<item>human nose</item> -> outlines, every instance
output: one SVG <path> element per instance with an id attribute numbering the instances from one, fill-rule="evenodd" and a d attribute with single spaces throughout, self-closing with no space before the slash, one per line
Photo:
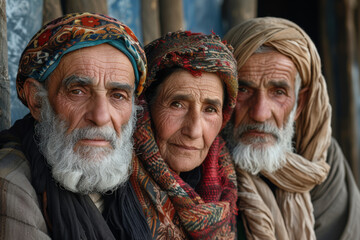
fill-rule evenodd
<path id="1" fill-rule="evenodd" d="M 186 119 L 182 127 L 182 133 L 192 139 L 200 138 L 202 135 L 203 128 L 202 125 L 201 114 L 199 110 L 192 110 L 187 113 L 185 117 Z"/>
<path id="2" fill-rule="evenodd" d="M 89 102 L 89 109 L 86 116 L 86 120 L 90 121 L 93 125 L 98 126 L 104 126 L 108 124 L 111 120 L 110 110 L 109 108 L 109 104 L 105 96 L 98 96 L 94 98 L 94 100 Z"/>
<path id="3" fill-rule="evenodd" d="M 271 110 L 270 103 L 265 94 L 266 93 L 260 92 L 254 96 L 253 103 L 250 107 L 250 111 L 249 112 L 250 118 L 254 120 L 256 122 L 264 122 L 271 118 L 272 112 L 271 114 Z"/>

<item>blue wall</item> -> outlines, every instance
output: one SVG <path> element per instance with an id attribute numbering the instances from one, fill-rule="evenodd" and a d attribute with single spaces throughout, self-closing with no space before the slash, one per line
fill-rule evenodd
<path id="1" fill-rule="evenodd" d="M 221 13 L 221 7 L 223 3 L 223 0 L 183 0 L 184 10 L 185 25 L 187 29 L 196 32 L 201 32 L 207 34 L 209 34 L 213 32 L 221 36 L 223 35 L 223 30 L 221 18 L 222 14 Z"/>
<path id="2" fill-rule="evenodd" d="M 42 24 L 42 12 L 43 0 L 7 0 L 6 3 L 7 27 L 8 53 L 8 66 L 10 82 L 11 106 L 11 117 L 12 123 L 16 120 L 23 117 L 27 113 L 30 111 L 18 100 L 16 90 L 15 82 L 20 56 L 27 44 L 32 37 L 40 28 Z"/>

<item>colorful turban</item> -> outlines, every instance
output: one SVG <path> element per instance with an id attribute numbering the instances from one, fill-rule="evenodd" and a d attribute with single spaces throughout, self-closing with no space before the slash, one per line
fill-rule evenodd
<path id="1" fill-rule="evenodd" d="M 330 167 L 326 163 L 327 152 L 331 141 L 331 109 L 325 80 L 321 72 L 321 64 L 319 55 L 314 44 L 308 35 L 296 24 L 286 19 L 267 17 L 248 20 L 232 28 L 224 37 L 234 48 L 234 53 L 239 70 L 261 45 L 269 46 L 292 60 L 296 67 L 302 79 L 301 88 L 308 88 L 307 97 L 304 107 L 296 122 L 296 153 L 288 153 L 285 166 L 273 173 L 261 173 L 277 187 L 276 194 L 276 200 L 280 208 L 281 216 L 275 214 L 271 216 L 268 209 L 262 199 L 271 199 L 273 195 L 272 190 L 265 191 L 258 186 L 239 189 L 239 207 L 246 217 L 245 223 L 248 233 L 252 232 L 252 238 L 262 239 L 265 232 L 267 239 L 275 239 L 274 228 L 277 232 L 277 239 L 311 239 L 315 237 L 313 226 L 314 226 L 313 209 L 309 193 L 312 188 L 326 179 Z M 239 182 L 238 186 L 252 186 L 258 181 L 243 173 L 238 175 Z M 275 226 L 276 222 L 283 216 L 283 226 Z M 271 211 L 275 212 L 275 206 L 271 206 Z M 258 225 L 260 221 L 267 224 Z M 259 190 L 261 197 L 257 195 Z M 278 237 L 280 233 L 283 237 Z"/>
<path id="2" fill-rule="evenodd" d="M 143 88 L 148 88 L 156 79 L 157 73 L 166 68 L 179 67 L 189 70 L 190 72 L 199 71 L 216 73 L 224 83 L 226 88 L 226 99 L 223 111 L 223 123 L 225 124 L 230 118 L 232 111 L 236 104 L 236 100 L 238 88 L 236 62 L 233 56 L 232 47 L 221 40 L 220 37 L 214 34 L 210 35 L 204 35 L 200 33 L 192 33 L 188 31 L 180 31 L 167 34 L 161 38 L 157 39 L 145 46 L 145 50 L 148 61 L 148 71 L 147 82 Z"/>
<path id="3" fill-rule="evenodd" d="M 78 49 L 98 45 L 104 43 L 108 43 L 121 51 L 128 57 L 132 64 L 134 69 L 135 77 L 136 95 L 141 94 L 146 77 L 146 58 L 143 49 L 131 29 L 121 22 L 113 18 L 99 14 L 83 13 L 72 13 L 54 20 L 43 26 L 34 36 L 30 41 L 24 51 L 20 59 L 18 72 L 16 82 L 18 96 L 23 103 L 27 105 L 23 92 L 23 85 L 27 78 L 33 78 L 40 82 L 44 82 L 58 65 L 61 59 L 65 54 Z"/>

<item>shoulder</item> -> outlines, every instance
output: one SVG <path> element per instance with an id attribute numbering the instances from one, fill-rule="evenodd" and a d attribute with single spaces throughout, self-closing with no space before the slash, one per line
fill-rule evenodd
<path id="1" fill-rule="evenodd" d="M 32 191 L 33 189 L 30 182 L 31 178 L 29 162 L 27 161 L 25 156 L 21 149 L 17 143 L 13 142 L 14 143 L 9 143 L 4 145 L 0 150 L 0 177 L 2 181 L 18 187 L 29 194 L 35 194 L 34 197 L 36 196 L 35 191 Z"/>
<path id="2" fill-rule="evenodd" d="M 339 145 L 335 139 L 332 139 L 331 144 L 328 150 L 327 162 L 330 166 L 330 170 L 328 176 L 324 182 L 314 188 L 311 192 L 311 196 L 313 204 L 315 220 L 315 229 L 318 239 L 353 239 L 359 236 L 360 232 L 360 223 L 358 220 L 360 217 L 360 195 L 359 190 L 356 184 L 350 168 L 344 155 Z"/>
<path id="3" fill-rule="evenodd" d="M 31 184 L 31 177 L 29 164 L 20 148 L 18 144 L 14 142 L 10 142 L 3 145 L 0 151 L 0 200 L 1 204 L 0 213 L 0 224 L 4 231 L 1 231 L 0 235 L 0 239 L 12 239 L 23 238 L 25 233 L 27 237 L 37 239 L 48 239 L 46 225 L 40 209 L 36 193 Z"/>

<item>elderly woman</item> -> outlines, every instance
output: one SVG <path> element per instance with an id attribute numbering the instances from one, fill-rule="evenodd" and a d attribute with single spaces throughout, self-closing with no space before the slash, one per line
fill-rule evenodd
<path id="1" fill-rule="evenodd" d="M 134 172 L 131 179 L 153 235 L 153 239 L 234 239 L 236 234 L 235 218 L 236 210 L 236 177 L 234 167 L 227 149 L 218 134 L 229 119 L 235 104 L 237 92 L 237 78 L 236 63 L 228 46 L 215 35 L 206 35 L 187 32 L 174 32 L 156 40 L 145 47 L 148 60 L 148 76 L 144 91 L 140 98 L 145 110 L 139 118 L 137 130 L 134 135 L 137 157 L 134 163 Z"/>

